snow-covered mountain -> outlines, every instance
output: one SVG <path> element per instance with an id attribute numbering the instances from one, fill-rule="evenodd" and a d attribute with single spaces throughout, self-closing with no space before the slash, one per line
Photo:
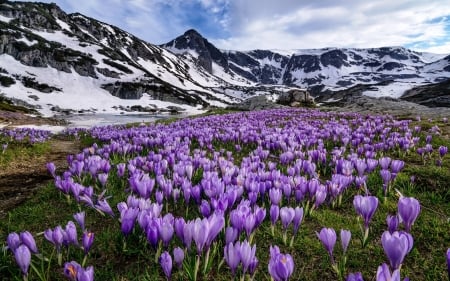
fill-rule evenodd
<path id="1" fill-rule="evenodd" d="M 242 99 L 242 94 L 255 84 L 239 78 L 231 78 L 225 73 L 213 76 L 197 64 L 194 58 L 187 56 L 178 56 L 165 49 L 146 42 L 118 28 L 77 13 L 67 14 L 54 4 L 0 1 L 0 94 L 27 105 L 36 107 L 47 116 L 59 111 L 88 111 L 105 112 L 135 110 L 155 111 L 159 110 L 172 111 L 187 110 L 191 112 L 210 106 L 224 106 Z"/>
<path id="2" fill-rule="evenodd" d="M 348 88 L 358 84 L 376 84 L 380 82 L 378 92 L 366 92 L 370 95 L 387 95 L 399 98 L 404 91 L 416 86 L 444 81 L 450 77 L 450 56 L 445 57 L 419 53 L 402 48 L 356 49 L 341 49 L 333 48 L 312 50 L 284 51 L 257 50 L 245 52 L 219 50 L 193 29 L 165 45 L 157 46 L 144 41 L 121 29 L 77 13 L 67 14 L 54 4 L 0 1 L 0 94 L 19 103 L 34 107 L 46 115 L 68 111 L 72 112 L 175 111 L 185 110 L 194 112 L 209 106 L 224 106 L 254 95 L 270 93 L 275 95 L 293 87 L 307 88 L 315 95 Z"/>
<path id="3" fill-rule="evenodd" d="M 177 54 L 189 54 L 195 57 L 204 68 L 213 75 L 217 72 L 226 72 L 235 77 L 242 77 L 254 83 L 261 84 L 276 84 L 306 88 L 316 95 L 327 90 L 338 91 L 352 87 L 358 84 L 378 84 L 365 94 L 375 96 L 387 96 L 398 98 L 407 90 L 421 85 L 441 82 L 450 78 L 450 56 L 432 54 L 416 52 L 402 47 L 389 47 L 365 49 L 347 48 L 331 48 L 287 51 L 269 50 L 255 50 L 244 52 L 220 50 L 215 47 L 194 30 L 188 30 L 185 34 L 161 46 Z"/>

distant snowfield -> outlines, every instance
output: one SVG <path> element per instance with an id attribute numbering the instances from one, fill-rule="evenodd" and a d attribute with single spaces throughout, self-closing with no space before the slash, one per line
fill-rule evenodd
<path id="1" fill-rule="evenodd" d="M 406 91 L 411 89 L 414 87 L 420 86 L 422 84 L 418 84 L 395 82 L 397 83 L 393 83 L 386 86 L 375 86 L 376 90 L 371 90 L 363 92 L 363 95 L 376 98 L 383 97 L 400 98 L 405 92 Z"/>
<path id="2" fill-rule="evenodd" d="M 73 115 L 62 118 L 71 123 L 66 127 L 71 128 L 89 128 L 99 126 L 120 125 L 124 124 L 137 123 L 145 123 L 154 122 L 158 120 L 170 118 L 182 118 L 187 116 L 191 114 L 184 114 L 184 113 L 175 115 L 167 114 L 144 114 L 142 113 L 130 114 L 93 114 Z M 203 111 L 199 111 L 198 114 L 205 112 Z"/>

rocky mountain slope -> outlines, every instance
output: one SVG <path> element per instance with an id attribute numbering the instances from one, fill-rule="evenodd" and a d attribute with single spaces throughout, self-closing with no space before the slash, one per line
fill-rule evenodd
<path id="1" fill-rule="evenodd" d="M 210 106 L 225 106 L 259 94 L 277 94 L 295 87 L 307 88 L 318 97 L 349 88 L 361 84 L 371 86 L 361 94 L 400 97 L 404 91 L 412 88 L 444 81 L 450 78 L 450 56 L 445 57 L 415 52 L 402 48 L 356 49 L 329 49 L 285 51 L 256 50 L 245 52 L 219 50 L 193 29 L 165 45 L 157 46 L 144 41 L 118 28 L 77 13 L 67 14 L 54 4 L 0 1 L 0 94 L 18 104 L 33 107 L 46 116 L 59 112 L 83 112 L 168 111 L 173 112 L 184 111 L 195 112 Z"/>

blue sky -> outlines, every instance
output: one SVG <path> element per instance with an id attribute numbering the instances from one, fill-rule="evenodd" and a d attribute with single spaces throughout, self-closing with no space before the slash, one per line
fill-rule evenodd
<path id="1" fill-rule="evenodd" d="M 237 50 L 264 49 L 278 49 L 282 50 L 331 47 L 359 47 L 404 46 L 415 50 L 450 54 L 450 0 L 283 0 L 55 0 L 45 1 L 41 2 L 54 2 L 68 13 L 77 12 L 117 26 L 151 43 L 158 44 L 165 43 L 184 33 L 188 29 L 194 28 L 219 48 Z"/>

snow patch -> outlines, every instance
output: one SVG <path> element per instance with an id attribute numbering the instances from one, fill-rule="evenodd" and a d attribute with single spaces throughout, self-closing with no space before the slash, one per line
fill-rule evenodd
<path id="1" fill-rule="evenodd" d="M 405 92 L 405 91 L 409 90 L 414 87 L 421 86 L 417 84 L 407 83 L 398 82 L 394 82 L 390 84 L 385 86 L 375 86 L 376 90 L 370 90 L 363 92 L 363 95 L 376 98 L 383 97 L 389 97 L 397 99 L 401 97 Z"/>
<path id="2" fill-rule="evenodd" d="M 8 23 L 14 19 L 15 18 L 4 17 L 6 16 L 0 15 L 0 21 L 2 21 Z"/>
<path id="3" fill-rule="evenodd" d="M 61 28 L 67 30 L 67 31 L 71 31 L 71 29 L 69 25 L 65 22 L 57 18 L 56 21 Z"/>
<path id="4" fill-rule="evenodd" d="M 38 43 L 38 41 L 36 40 L 31 41 L 26 38 L 27 37 L 23 37 L 17 40 L 18 41 L 25 43 L 28 46 L 33 46 L 33 45 Z"/>

